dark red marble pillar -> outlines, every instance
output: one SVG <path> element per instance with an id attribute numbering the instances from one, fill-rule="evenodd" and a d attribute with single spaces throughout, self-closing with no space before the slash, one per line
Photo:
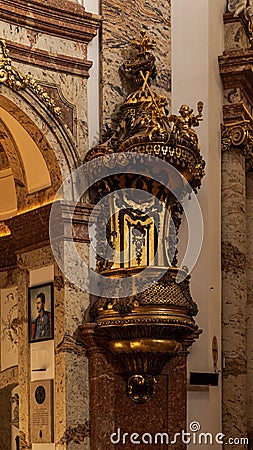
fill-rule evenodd
<path id="1" fill-rule="evenodd" d="M 172 441 L 176 442 L 168 446 L 168 449 L 178 450 L 182 450 L 186 449 L 186 444 L 183 443 L 181 438 L 183 429 L 186 431 L 187 398 L 187 352 L 185 351 L 174 357 L 170 360 L 165 369 L 168 375 L 168 410 L 167 425 L 168 433 Z M 181 434 L 176 436 L 175 436 L 177 432 Z"/>
<path id="2" fill-rule="evenodd" d="M 115 427 L 120 429 L 121 435 L 121 441 L 115 446 L 115 450 L 122 450 L 124 447 L 128 450 L 138 449 L 142 450 L 149 448 L 153 448 L 150 444 L 154 444 L 155 436 L 158 433 L 167 433 L 167 420 L 169 403 L 168 392 L 168 375 L 164 374 L 157 376 L 157 382 L 154 395 L 150 400 L 142 404 L 136 404 L 129 398 L 126 392 L 126 384 L 121 374 L 116 374 L 115 379 L 115 398 L 119 400 L 115 404 Z M 161 440 L 158 435 L 158 443 L 153 447 L 158 450 L 168 448 L 167 445 L 161 445 Z M 133 443 L 134 441 L 139 443 L 140 444 Z M 166 443 L 166 438 L 163 442 Z M 123 436 L 125 432 L 127 435 Z"/>
<path id="3" fill-rule="evenodd" d="M 194 340 L 189 341 L 182 352 L 168 361 L 161 375 L 156 377 L 157 381 L 153 397 L 144 404 L 135 404 L 128 396 L 126 390 L 126 382 L 128 377 L 118 359 L 113 357 L 108 350 L 108 338 L 97 331 L 95 324 L 87 324 L 81 327 L 82 338 L 87 349 L 87 355 L 89 359 L 91 443 L 91 450 L 121 450 L 125 448 L 131 450 L 135 449 L 144 450 L 148 446 L 157 450 L 185 450 L 187 445 L 182 442 L 182 430 L 186 430 L 187 388 L 187 376 L 186 372 L 187 354 L 187 348 Z M 179 434 L 175 439 L 175 433 Z M 172 444 L 173 439 L 177 441 Z"/>
<path id="4" fill-rule="evenodd" d="M 82 334 L 82 339 L 87 349 L 87 354 L 89 362 L 90 401 L 90 413 L 91 435 L 91 450 L 115 450 L 115 445 L 111 443 L 110 438 L 111 434 L 115 431 L 115 426 L 114 421 L 115 413 L 114 409 L 115 405 L 114 384 L 114 370 L 113 365 L 110 361 L 110 356 L 107 352 L 107 338 L 96 333 L 96 324 L 89 323 L 80 327 Z"/>

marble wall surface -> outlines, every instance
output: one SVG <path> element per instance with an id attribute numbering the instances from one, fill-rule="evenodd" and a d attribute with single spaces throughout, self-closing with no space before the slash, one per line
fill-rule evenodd
<path id="1" fill-rule="evenodd" d="M 171 31 L 170 33 L 171 22 L 170 1 L 159 1 L 130 0 L 126 2 L 120 2 L 117 0 L 103 0 L 101 3 L 101 12 L 103 19 L 101 37 L 101 68 L 102 72 L 101 87 L 101 103 L 102 127 L 106 124 L 110 125 L 118 111 L 120 105 L 128 93 L 136 89 L 136 88 L 127 82 L 120 69 L 122 65 L 130 55 L 131 49 L 130 41 L 139 36 L 140 28 L 146 29 L 150 38 L 156 40 L 157 45 L 155 51 L 158 77 L 153 86 L 157 92 L 164 95 L 170 102 L 171 80 Z"/>
<path id="2" fill-rule="evenodd" d="M 11 236 L 0 237 L 1 260 L 0 275 L 0 288 L 7 288 L 14 285 L 18 287 L 19 321 L 19 366 L 0 372 L 1 406 L 1 416 L 4 412 L 3 407 L 14 385 L 19 384 L 19 421 L 20 449 L 27 450 L 32 448 L 30 416 L 31 348 L 28 333 L 28 299 L 27 294 L 33 272 L 46 270 L 53 266 L 53 274 L 49 281 L 53 281 L 55 289 L 55 330 L 54 349 L 49 359 L 54 359 L 53 363 L 54 395 L 55 412 L 54 417 L 54 443 L 48 444 L 48 448 L 65 449 L 88 449 L 90 431 L 89 416 L 88 369 L 84 350 L 77 338 L 76 332 L 89 303 L 89 297 L 63 276 L 55 261 L 50 246 L 48 220 L 52 201 L 59 186 L 69 173 L 80 165 L 88 148 L 87 99 L 87 81 L 91 64 L 87 59 L 87 46 L 96 34 L 101 19 L 88 13 L 76 2 L 70 2 L 61 0 L 36 2 L 11 1 L 6 5 L 0 5 L 0 38 L 5 39 L 14 66 L 25 76 L 30 71 L 43 91 L 48 94 L 61 109 L 61 117 L 56 116 L 47 106 L 42 96 L 30 87 L 15 93 L 7 84 L 0 83 L 0 106 L 14 116 L 33 139 L 45 161 L 51 180 L 51 187 L 28 195 L 21 183 L 16 188 L 18 203 L 18 215 L 10 219 L 9 227 L 11 231 Z M 88 259 L 87 216 L 86 212 L 81 218 L 79 213 L 76 222 L 76 235 L 78 250 L 84 258 Z M 64 242 L 65 228 L 72 229 L 67 218 L 68 213 L 60 211 L 57 224 L 58 230 Z M 6 433 L 1 430 L 0 434 L 10 449 L 11 418 L 7 416 Z M 43 277 L 37 280 L 39 284 L 45 281 Z M 3 145 L 5 136 L 1 134 Z M 68 199 L 72 198 L 70 189 Z"/>
<path id="3" fill-rule="evenodd" d="M 10 368 L 0 372 L 0 388 L 2 395 L 1 412 L 4 403 L 15 385 L 19 385 L 19 426 L 20 438 L 24 449 L 31 448 L 31 434 L 30 385 L 33 375 L 31 364 L 31 352 L 32 348 L 29 342 L 28 325 L 28 287 L 54 281 L 54 337 L 52 354 L 47 360 L 54 370 L 47 367 L 36 379 L 48 379 L 48 372 L 54 381 L 54 446 L 57 450 L 70 449 L 88 449 L 90 432 L 89 411 L 88 364 L 84 349 L 78 337 L 78 327 L 83 321 L 84 314 L 89 305 L 89 295 L 85 293 L 72 282 L 66 279 L 56 263 L 49 243 L 48 216 L 49 204 L 40 210 L 40 217 L 43 219 L 38 229 L 36 222 L 32 220 L 32 216 L 36 211 L 17 216 L 8 222 L 15 244 L 17 256 L 17 268 L 0 272 L 0 288 L 6 288 L 13 285 L 17 285 L 19 342 L 18 349 L 18 367 Z M 88 249 L 89 242 L 87 232 L 87 206 L 84 210 L 81 227 L 81 212 L 84 207 L 80 204 L 78 208 L 78 214 L 74 217 L 73 224 L 74 236 L 79 254 L 87 261 Z M 62 243 L 64 252 L 64 238 L 69 239 L 69 222 L 64 205 L 64 220 L 58 217 L 58 236 Z M 7 419 L 6 425 L 0 432 L 1 439 L 10 439 L 10 423 Z M 44 342 L 37 342 L 33 352 L 37 352 L 37 361 L 41 357 L 40 349 L 44 348 Z M 67 253 L 63 257 L 68 259 L 72 256 Z M 33 229 L 37 227 L 37 236 Z M 29 236 L 27 232 L 28 226 L 30 231 Z M 75 264 L 75 271 L 79 270 Z"/>
<path id="4" fill-rule="evenodd" d="M 231 149 L 230 153 L 224 151 L 222 165 L 222 198 L 223 202 L 222 213 L 222 251 L 223 273 L 223 345 L 224 363 L 223 386 L 223 433 L 229 437 L 247 437 L 247 370 L 246 337 L 247 333 L 246 324 L 247 285 L 246 278 L 246 218 L 245 203 L 246 199 L 245 190 L 245 164 L 244 157 L 239 150 Z"/>
<path id="5" fill-rule="evenodd" d="M 252 389 L 251 376 L 252 368 L 251 343 L 252 339 L 251 320 L 252 311 L 251 304 L 252 270 L 251 243 L 252 239 L 251 220 L 252 186 L 251 174 L 245 175 L 251 164 L 246 143 L 242 141 L 240 146 L 231 143 L 227 151 L 223 151 L 222 160 L 222 260 L 223 282 L 223 303 L 222 307 L 223 321 L 223 353 L 224 357 L 223 388 L 223 432 L 229 437 L 252 438 Z M 252 58 L 249 41 L 249 31 L 244 16 L 235 17 L 231 14 L 225 14 L 224 18 L 225 26 L 225 52 L 220 58 L 220 66 L 224 89 L 224 124 L 239 123 L 246 120 L 252 127 L 252 105 L 251 84 L 249 80 L 248 64 L 252 64 Z M 251 448 L 251 444 L 241 444 L 240 448 Z M 236 449 L 235 443 L 231 448 Z"/>
<path id="6" fill-rule="evenodd" d="M 247 418 L 248 434 L 252 446 L 253 436 L 253 362 L 253 246 L 253 229 L 252 225 L 253 221 L 253 180 L 252 173 L 247 173 L 246 186 L 247 200 L 246 204 L 247 220 L 247 255 L 246 259 L 247 269 Z"/>
<path id="7" fill-rule="evenodd" d="M 25 75 L 29 70 L 34 77 L 43 87 L 48 94 L 54 98 L 56 105 L 61 107 L 63 122 L 67 125 L 78 145 L 78 149 L 82 158 L 87 148 L 87 122 L 86 118 L 87 98 L 86 90 L 87 86 L 88 71 L 92 63 L 87 61 L 87 45 L 96 34 L 100 21 L 87 12 L 78 4 L 57 0 L 55 3 L 43 2 L 39 9 L 37 3 L 32 1 L 27 11 L 22 2 L 16 2 L 12 1 L 8 4 L 8 8 L 0 8 L 0 31 L 1 39 L 5 39 L 15 66 Z"/>

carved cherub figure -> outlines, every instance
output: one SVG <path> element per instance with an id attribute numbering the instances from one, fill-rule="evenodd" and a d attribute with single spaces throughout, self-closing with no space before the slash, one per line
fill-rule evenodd
<path id="1" fill-rule="evenodd" d="M 153 94 L 151 100 L 145 105 L 146 109 L 149 113 L 147 117 L 148 127 L 148 131 L 150 140 L 152 140 L 153 134 L 156 132 L 163 134 L 168 131 L 166 126 L 167 112 L 166 108 L 167 102 L 165 97 L 157 94 L 155 98 Z"/>
<path id="2" fill-rule="evenodd" d="M 198 126 L 200 121 L 203 120 L 202 117 L 203 103 L 198 101 L 198 112 L 199 114 L 195 116 L 192 109 L 187 105 L 183 104 L 180 108 L 179 112 L 181 116 L 171 115 L 168 120 L 174 123 L 173 129 L 173 133 L 174 133 L 179 137 L 183 137 L 197 144 L 198 140 L 197 133 L 191 128 Z"/>

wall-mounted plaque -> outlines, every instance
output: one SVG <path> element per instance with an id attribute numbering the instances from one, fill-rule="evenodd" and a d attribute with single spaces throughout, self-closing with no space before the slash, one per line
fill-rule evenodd
<path id="1" fill-rule="evenodd" d="M 53 380 L 42 380 L 38 381 L 31 382 L 31 431 L 32 443 L 49 443 L 53 442 Z"/>

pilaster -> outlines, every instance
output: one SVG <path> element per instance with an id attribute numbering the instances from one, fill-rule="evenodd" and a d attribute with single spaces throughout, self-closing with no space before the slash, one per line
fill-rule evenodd
<path id="1" fill-rule="evenodd" d="M 220 71 L 224 89 L 224 95 L 222 135 L 222 252 L 223 300 L 222 304 L 224 369 L 223 376 L 223 432 L 228 437 L 247 437 L 248 429 L 247 419 L 248 411 L 247 403 L 251 402 L 249 386 L 247 382 L 247 341 L 251 333 L 247 321 L 248 308 L 247 303 L 247 285 L 248 279 L 246 258 L 247 250 L 246 212 L 247 195 L 246 190 L 246 173 L 252 170 L 253 128 L 252 112 L 253 108 L 252 71 L 253 55 L 248 23 L 243 14 L 235 18 L 233 14 L 225 14 L 224 18 L 225 34 L 225 51 L 219 59 Z M 240 448 L 246 448 L 245 444 Z M 230 447 L 235 449 L 236 445 Z"/>
<path id="2" fill-rule="evenodd" d="M 78 338 L 78 326 L 82 323 L 84 313 L 89 305 L 89 296 L 67 279 L 56 264 L 50 245 L 50 235 L 49 221 L 51 205 L 43 206 L 7 220 L 6 223 L 11 233 L 9 237 L 10 253 L 13 257 L 2 261 L 2 274 L 15 271 L 16 283 L 18 290 L 19 324 L 19 362 L 17 376 L 12 370 L 7 370 L 9 378 L 4 380 L 1 373 L 0 381 L 11 387 L 14 382 L 19 384 L 20 410 L 20 442 L 25 450 L 30 449 L 32 444 L 31 427 L 31 413 L 30 390 L 32 381 L 52 379 L 54 394 L 54 407 L 51 412 L 54 430 L 53 441 L 56 450 L 66 450 L 83 449 L 88 450 L 90 433 L 89 418 L 88 363 L 83 346 Z M 28 323 L 28 287 L 42 284 L 51 280 L 54 284 L 54 306 L 51 312 L 54 316 L 54 336 L 53 345 L 47 346 L 47 365 L 44 371 L 39 372 L 34 369 L 32 363 L 32 355 L 35 351 L 39 362 L 45 344 L 49 344 L 53 341 L 36 342 L 36 348 L 29 342 Z M 89 243 L 87 226 L 90 210 L 89 205 L 80 204 L 74 205 L 58 201 L 55 205 L 58 211 L 54 231 L 54 237 L 59 239 L 59 251 L 63 251 L 63 258 L 69 257 L 65 249 L 64 242 L 72 239 L 79 253 L 87 259 Z M 0 249 L 4 238 L 4 250 L 6 246 L 6 237 L 0 239 Z"/>

